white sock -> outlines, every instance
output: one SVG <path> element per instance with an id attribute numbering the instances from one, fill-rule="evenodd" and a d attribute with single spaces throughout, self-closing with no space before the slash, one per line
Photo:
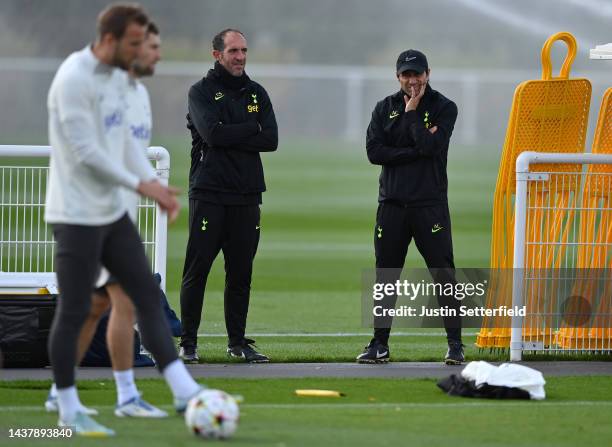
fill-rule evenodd
<path id="1" fill-rule="evenodd" d="M 177 359 L 166 366 L 162 373 L 175 398 L 186 399 L 196 394 L 197 391 L 202 388 L 192 377 L 181 360 Z"/>
<path id="2" fill-rule="evenodd" d="M 60 418 L 62 420 L 66 422 L 72 421 L 75 417 L 77 412 L 80 410 L 81 406 L 76 387 L 74 385 L 70 387 L 62 389 L 57 389 L 57 394 Z"/>
<path id="3" fill-rule="evenodd" d="M 57 388 L 55 383 L 53 383 L 50 390 L 49 395 L 51 397 L 57 399 L 58 397 L 58 393 Z M 78 403 L 79 409 L 85 409 L 86 407 L 80 402 L 80 398 L 77 396 Z"/>
<path id="4" fill-rule="evenodd" d="M 122 371 L 113 371 L 113 373 L 115 380 L 117 392 L 117 400 L 120 406 L 121 405 L 130 400 L 139 396 L 137 388 L 134 381 L 134 374 L 133 369 L 129 369 Z"/>

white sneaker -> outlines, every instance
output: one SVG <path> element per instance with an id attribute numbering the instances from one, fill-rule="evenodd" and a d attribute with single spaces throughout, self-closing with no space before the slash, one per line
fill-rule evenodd
<path id="1" fill-rule="evenodd" d="M 46 400 L 44 405 L 47 412 L 59 412 L 59 406 L 57 397 L 49 394 Z M 80 409 L 81 412 L 89 416 L 94 416 L 98 415 L 98 411 L 96 409 L 88 407 L 82 405 Z"/>
<path id="2" fill-rule="evenodd" d="M 115 431 L 104 426 L 98 423 L 89 416 L 84 413 L 78 412 L 71 421 L 65 421 L 61 419 L 57 422 L 59 427 L 71 428 L 76 435 L 87 437 L 109 437 L 115 435 Z"/>
<path id="3" fill-rule="evenodd" d="M 118 404 L 114 412 L 117 417 L 129 417 L 152 418 L 163 418 L 168 416 L 167 412 L 157 408 L 145 401 L 139 396 L 133 398 L 121 405 Z"/>

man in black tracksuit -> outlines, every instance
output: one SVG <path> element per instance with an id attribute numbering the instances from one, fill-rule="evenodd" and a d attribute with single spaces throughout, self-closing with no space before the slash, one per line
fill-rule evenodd
<path id="1" fill-rule="evenodd" d="M 226 29 L 213 38 L 213 55 L 217 62 L 203 79 L 194 84 L 189 90 L 187 122 L 192 135 L 191 164 L 189 186 L 189 235 L 181 289 L 181 317 L 183 329 L 180 353 L 185 362 L 198 362 L 197 335 L 200 322 L 207 277 L 213 262 L 220 250 L 224 253 L 226 277 L 224 298 L 225 320 L 228 337 L 228 355 L 254 363 L 268 362 L 269 358 L 253 349 L 254 341 L 245 338 L 246 321 L 249 303 L 252 267 L 259 240 L 261 199 L 265 186 L 263 169 L 259 152 L 276 151 L 278 143 L 278 130 L 272 105 L 265 89 L 245 74 L 247 44 L 243 34 L 239 30 Z"/>
<path id="2" fill-rule="evenodd" d="M 425 54 L 415 50 L 408 50 L 400 54 L 395 67 L 401 90 L 377 103 L 367 133 L 366 152 L 371 163 L 383 166 L 380 178 L 379 200 L 374 235 L 377 275 L 377 283 L 396 282 L 403 267 L 409 244 L 413 238 L 437 284 L 454 283 L 454 267 L 450 219 L 447 198 L 447 180 L 446 167 L 449 142 L 457 116 L 457 107 L 453 102 L 431 88 L 428 83 L 430 72 Z M 375 320 L 374 337 L 357 360 L 361 363 L 383 363 L 389 360 L 388 340 L 390 332 L 391 318 Z M 444 321 L 449 348 L 445 358 L 446 364 L 460 364 L 463 360 L 460 319 L 446 317 Z M 438 296 L 439 304 L 458 309 L 458 301 L 451 297 Z M 396 295 L 382 302 L 387 309 L 395 307 Z"/>

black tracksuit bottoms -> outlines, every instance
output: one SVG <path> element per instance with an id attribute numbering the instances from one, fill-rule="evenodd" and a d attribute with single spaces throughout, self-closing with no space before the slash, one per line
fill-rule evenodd
<path id="1" fill-rule="evenodd" d="M 409 207 L 389 202 L 381 202 L 378 207 L 374 235 L 374 240 L 377 274 L 377 282 L 396 282 L 403 267 L 409 246 L 413 239 L 436 283 L 455 283 L 450 216 L 447 203 L 424 207 Z M 461 341 L 461 317 L 443 317 L 448 342 Z M 387 320 L 382 324 L 375 323 L 374 339 L 387 346 L 391 328 L 391 321 Z M 439 305 L 459 309 L 460 302 L 453 297 L 437 296 Z M 391 296 L 380 303 L 385 307 L 394 308 L 398 296 Z"/>
<path id="2" fill-rule="evenodd" d="M 95 226 L 64 224 L 52 224 L 56 242 L 55 266 L 60 292 L 48 342 L 49 355 L 57 388 L 62 389 L 74 385 L 78 335 L 89 313 L 94 283 L 102 264 L 120 284 L 135 305 L 138 323 L 142 336 L 143 343 L 152 353 L 160 371 L 178 358 L 168 323 L 159 300 L 160 289 L 151 272 L 142 242 L 136 228 L 126 213 L 122 218 L 110 224 Z"/>
<path id="3" fill-rule="evenodd" d="M 197 345 L 197 333 L 200 324 L 206 284 L 211 267 L 220 250 L 224 253 L 226 276 L 224 298 L 224 314 L 229 346 L 239 345 L 244 342 L 249 301 L 253 261 L 258 247 L 260 231 L 260 205 L 233 206 L 210 203 L 190 198 L 189 205 L 189 235 L 186 253 L 180 298 L 182 327 L 181 346 L 192 347 Z"/>

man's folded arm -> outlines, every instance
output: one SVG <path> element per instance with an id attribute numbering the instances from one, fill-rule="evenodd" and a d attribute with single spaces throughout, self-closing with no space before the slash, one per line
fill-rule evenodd
<path id="1" fill-rule="evenodd" d="M 377 165 L 395 165 L 406 164 L 414 161 L 419 158 L 419 152 L 413 147 L 408 146 L 402 147 L 389 146 L 384 144 L 384 133 L 383 128 L 380 122 L 379 112 L 376 108 L 372 113 L 372 118 L 367 130 L 366 141 L 366 149 L 368 158 L 371 163 Z"/>
<path id="2" fill-rule="evenodd" d="M 260 131 L 255 135 L 248 137 L 244 143 L 233 146 L 232 149 L 253 152 L 271 152 L 276 150 L 278 146 L 278 128 L 273 108 L 269 97 L 264 89 L 260 89 L 258 93 L 258 101 L 260 109 L 256 116 Z"/>
<path id="3" fill-rule="evenodd" d="M 433 157 L 448 146 L 450 139 L 457 117 L 457 108 L 454 103 L 449 102 L 440 113 L 435 123 L 436 131 L 432 133 L 418 118 L 416 111 L 410 111 L 406 113 L 410 133 L 415 142 L 415 147 L 422 156 L 427 157 Z"/>
<path id="4" fill-rule="evenodd" d="M 247 142 L 249 138 L 259 133 L 259 124 L 255 121 L 249 121 L 237 124 L 226 124 L 221 122 L 217 108 L 212 99 L 199 88 L 192 86 L 189 91 L 188 98 L 188 110 L 193 124 L 200 135 L 209 147 L 233 147 Z"/>

